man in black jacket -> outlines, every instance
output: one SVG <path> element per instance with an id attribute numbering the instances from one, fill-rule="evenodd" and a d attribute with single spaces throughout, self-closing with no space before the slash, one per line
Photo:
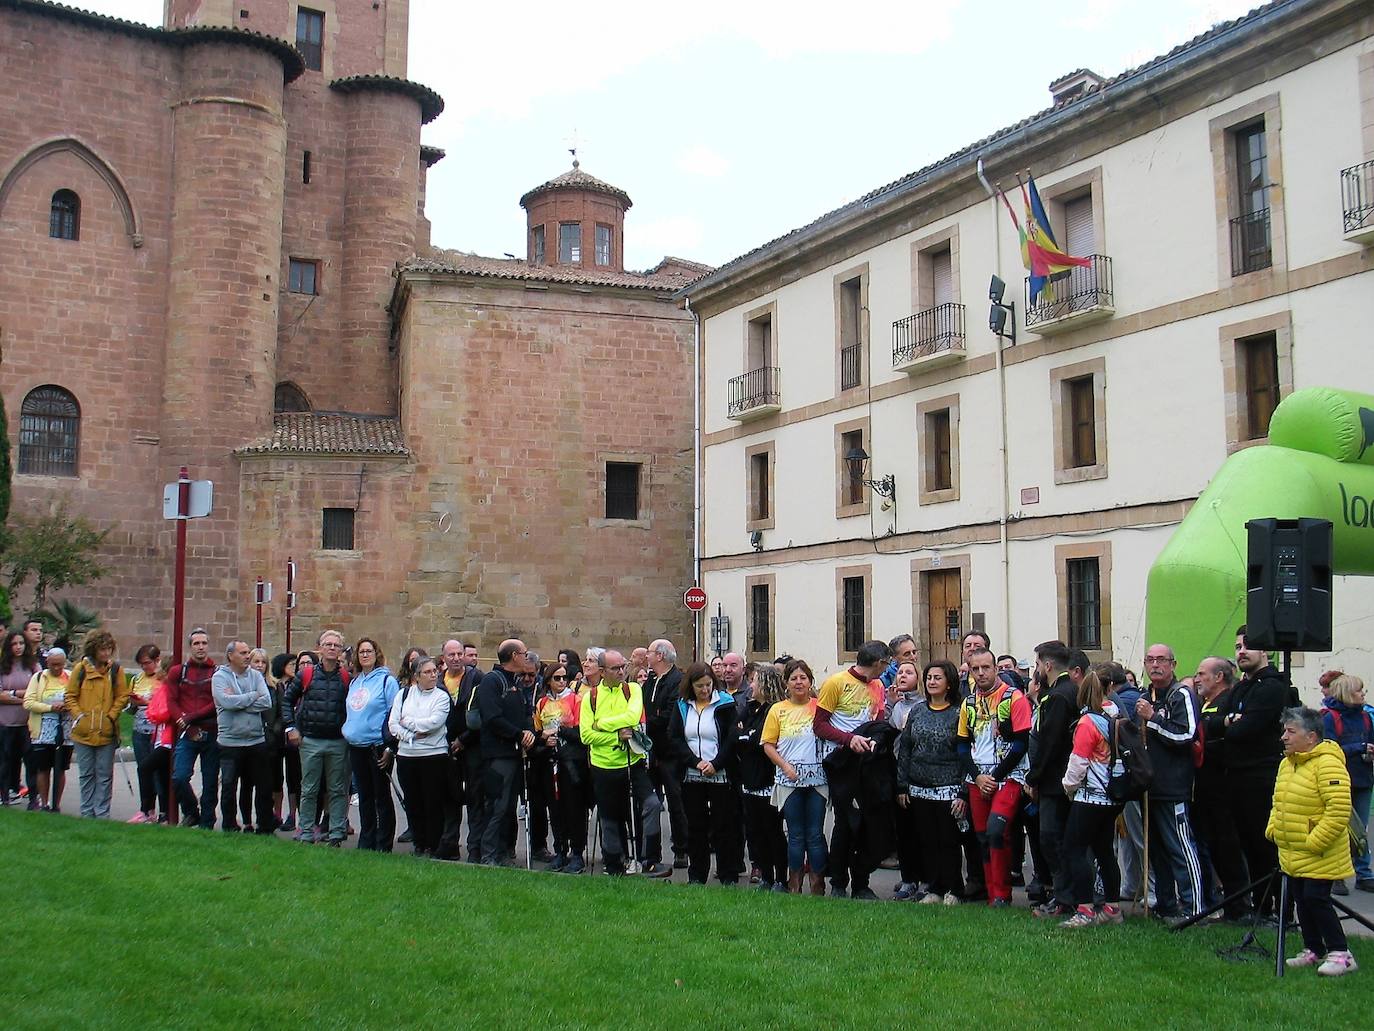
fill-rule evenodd
<path id="1" fill-rule="evenodd" d="M 516 638 L 501 642 L 497 654 L 498 665 L 481 680 L 476 690 L 476 705 L 481 715 L 480 753 L 483 761 L 483 829 L 481 843 L 482 862 L 486 865 L 514 865 L 514 856 L 506 847 L 506 825 L 514 816 L 524 754 L 534 743 L 532 716 L 518 681 L 520 674 L 532 671 L 525 645 Z"/>
<path id="2" fill-rule="evenodd" d="M 1065 794 L 1062 783 L 1072 750 L 1073 727 L 1078 717 L 1077 686 L 1069 672 L 1071 651 L 1063 642 L 1052 640 L 1036 647 L 1037 666 L 1049 688 L 1040 695 L 1031 734 L 1030 765 L 1026 782 L 1039 806 L 1040 843 L 1052 880 L 1051 897 L 1032 911 L 1038 917 L 1061 917 L 1073 913 L 1075 906 L 1069 867 L 1061 848 L 1068 821 L 1070 800 Z M 1085 670 L 1078 670 L 1080 680 Z"/>
<path id="3" fill-rule="evenodd" d="M 1163 919 L 1194 916 L 1200 910 L 1202 902 L 1201 866 L 1191 826 L 1189 811 L 1194 779 L 1193 745 L 1197 732 L 1197 705 L 1190 689 L 1175 678 L 1176 659 L 1171 647 L 1157 643 L 1146 649 L 1145 666 L 1149 684 L 1137 702 L 1135 715 L 1144 722 L 1154 778 L 1146 798 L 1151 842 L 1150 870 L 1155 876 L 1157 905 L 1154 913 Z"/>
<path id="4" fill-rule="evenodd" d="M 1222 898 L 1228 897 L 1244 888 L 1250 881 L 1248 869 L 1235 827 L 1234 810 L 1226 791 L 1225 721 L 1234 687 L 1234 668 L 1229 660 L 1213 656 L 1201 660 L 1194 678 L 1194 688 L 1201 704 L 1200 721 L 1204 744 L 1204 758 L 1195 775 L 1195 794 L 1192 814 L 1195 831 L 1201 843 L 1205 845 L 1209 862 L 1218 879 Z M 1250 915 L 1249 899 L 1241 898 L 1229 904 L 1225 912 L 1226 919 L 1241 921 Z M 1209 906 L 1215 904 L 1216 899 L 1209 899 Z"/>
<path id="5" fill-rule="evenodd" d="M 1291 681 L 1269 661 L 1267 652 L 1251 647 L 1246 638 L 1246 626 L 1237 629 L 1235 648 L 1236 664 L 1244 675 L 1232 690 L 1224 721 L 1226 756 L 1226 796 L 1232 808 L 1237 833 L 1252 882 L 1267 877 L 1278 865 L 1277 848 L 1265 837 L 1278 767 L 1283 755 L 1282 734 L 1282 714 L 1286 706 L 1293 703 Z M 1264 895 L 1257 889 L 1253 899 L 1258 904 Z"/>
<path id="6" fill-rule="evenodd" d="M 340 848 L 347 837 L 349 766 L 346 742 L 341 734 L 346 715 L 345 706 L 349 677 L 340 662 L 344 641 L 338 630 L 324 630 L 317 641 L 320 661 L 291 680 L 283 693 L 280 707 L 288 741 L 300 749 L 302 778 L 298 841 L 313 842 L 320 784 L 325 785 L 329 822 L 329 845 Z"/>
<path id="7" fill-rule="evenodd" d="M 671 712 L 679 699 L 683 672 L 676 666 L 677 653 L 671 642 L 660 638 L 648 646 L 649 677 L 643 687 L 647 732 L 653 743 L 650 759 L 650 775 L 656 791 L 663 793 L 668 811 L 674 857 L 673 868 L 687 869 L 687 827 L 682 795 L 682 768 L 669 747 L 668 730 Z"/>

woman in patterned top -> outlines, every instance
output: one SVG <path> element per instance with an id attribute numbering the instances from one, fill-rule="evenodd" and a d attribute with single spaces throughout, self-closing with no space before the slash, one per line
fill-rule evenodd
<path id="1" fill-rule="evenodd" d="M 801 893 L 804 862 L 810 861 L 809 887 L 813 895 L 824 895 L 824 876 L 829 862 L 824 833 L 824 820 L 827 797 L 826 777 L 822 765 L 822 743 L 815 735 L 813 725 L 817 703 L 813 695 L 814 675 L 805 660 L 793 659 L 784 668 L 787 698 L 768 709 L 761 741 L 764 751 L 776 768 L 772 803 L 781 810 L 786 822 L 788 849 L 788 891 Z"/>
<path id="2" fill-rule="evenodd" d="M 918 865 L 927 882 L 928 891 L 918 899 L 923 903 L 957 905 L 963 888 L 960 837 L 955 809 L 962 817 L 965 805 L 963 793 L 964 770 L 957 751 L 956 738 L 959 720 L 958 672 L 950 661 L 929 662 L 924 669 L 925 697 L 910 709 L 897 747 L 898 805 L 911 813 L 920 856 Z"/>

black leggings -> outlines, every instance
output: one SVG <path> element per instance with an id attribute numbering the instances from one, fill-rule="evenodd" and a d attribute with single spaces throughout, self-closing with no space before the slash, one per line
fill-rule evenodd
<path id="1" fill-rule="evenodd" d="M 688 822 L 689 844 L 689 880 L 704 883 L 709 876 L 712 850 L 715 852 L 717 877 L 721 883 L 737 883 L 742 870 L 743 852 L 739 838 L 740 814 L 737 788 L 730 784 L 695 781 L 683 781 L 683 799 Z"/>
<path id="2" fill-rule="evenodd" d="M 560 822 L 570 856 L 584 856 L 587 844 L 588 817 L 591 807 L 590 772 L 586 763 L 573 759 L 559 760 L 557 767 L 557 791 L 550 794 L 558 819 L 554 821 L 556 843 L 558 839 Z"/>
<path id="3" fill-rule="evenodd" d="M 1321 957 L 1332 951 L 1345 951 L 1349 948 L 1339 918 L 1331 901 L 1331 891 L 1334 881 L 1294 877 L 1289 877 L 1289 892 L 1294 901 L 1305 947 Z"/>
<path id="4" fill-rule="evenodd" d="M 744 825 L 750 853 L 754 864 L 759 868 L 762 881 L 766 883 L 785 883 L 788 875 L 787 841 L 783 826 L 782 814 L 772 803 L 769 797 L 746 794 L 742 794 Z"/>
<path id="5" fill-rule="evenodd" d="M 919 868 L 931 891 L 937 894 L 963 894 L 961 836 L 951 809 L 951 802 L 911 797 L 909 803 L 918 848 Z"/>
<path id="6" fill-rule="evenodd" d="M 1120 872 L 1115 851 L 1115 826 L 1118 809 L 1115 805 L 1096 805 L 1079 802 L 1072 802 L 1061 846 L 1061 854 L 1068 867 L 1075 905 L 1089 905 L 1093 904 L 1095 874 L 1101 878 L 1105 903 L 1116 904 L 1120 901 Z"/>

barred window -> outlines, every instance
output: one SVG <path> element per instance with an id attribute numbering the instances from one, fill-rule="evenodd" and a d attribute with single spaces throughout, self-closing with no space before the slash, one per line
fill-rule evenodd
<path id="1" fill-rule="evenodd" d="M 1095 557 L 1066 560 L 1066 575 L 1068 590 L 1068 644 L 1072 647 L 1088 650 L 1096 650 L 1102 648 L 1101 633 L 1101 582 L 1099 560 Z"/>
<path id="2" fill-rule="evenodd" d="M 50 238 L 75 241 L 79 239 L 80 217 L 80 199 L 76 193 L 67 189 L 61 189 L 52 194 L 50 213 Z"/>
<path id="3" fill-rule="evenodd" d="M 640 518 L 639 509 L 640 463 L 606 462 L 605 519 L 636 520 Z"/>
<path id="4" fill-rule="evenodd" d="M 46 384 L 31 391 L 22 401 L 21 412 L 18 472 L 26 474 L 64 476 L 76 476 L 78 465 L 80 410 L 74 395 L 60 387 Z"/>
<path id="5" fill-rule="evenodd" d="M 855 653 L 867 638 L 867 628 L 865 624 L 865 577 L 844 577 L 842 584 L 842 615 L 843 651 Z"/>

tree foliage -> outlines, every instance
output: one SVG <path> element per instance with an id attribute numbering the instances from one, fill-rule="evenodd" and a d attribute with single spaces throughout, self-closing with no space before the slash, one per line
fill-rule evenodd
<path id="1" fill-rule="evenodd" d="M 49 591 L 91 583 L 105 575 L 107 569 L 99 562 L 98 553 L 109 531 L 99 529 L 85 517 L 71 515 L 65 499 L 47 513 L 35 516 L 19 515 L 13 519 L 7 531 L 3 558 L 0 562 L 11 597 L 23 585 L 31 580 L 35 608 L 44 608 Z"/>
<path id="2" fill-rule="evenodd" d="M 55 601 L 51 608 L 37 611 L 32 615 L 42 622 L 46 631 L 53 634 L 54 640 L 66 640 L 73 645 L 79 645 L 86 633 L 100 625 L 100 615 L 95 611 L 65 599 Z"/>

